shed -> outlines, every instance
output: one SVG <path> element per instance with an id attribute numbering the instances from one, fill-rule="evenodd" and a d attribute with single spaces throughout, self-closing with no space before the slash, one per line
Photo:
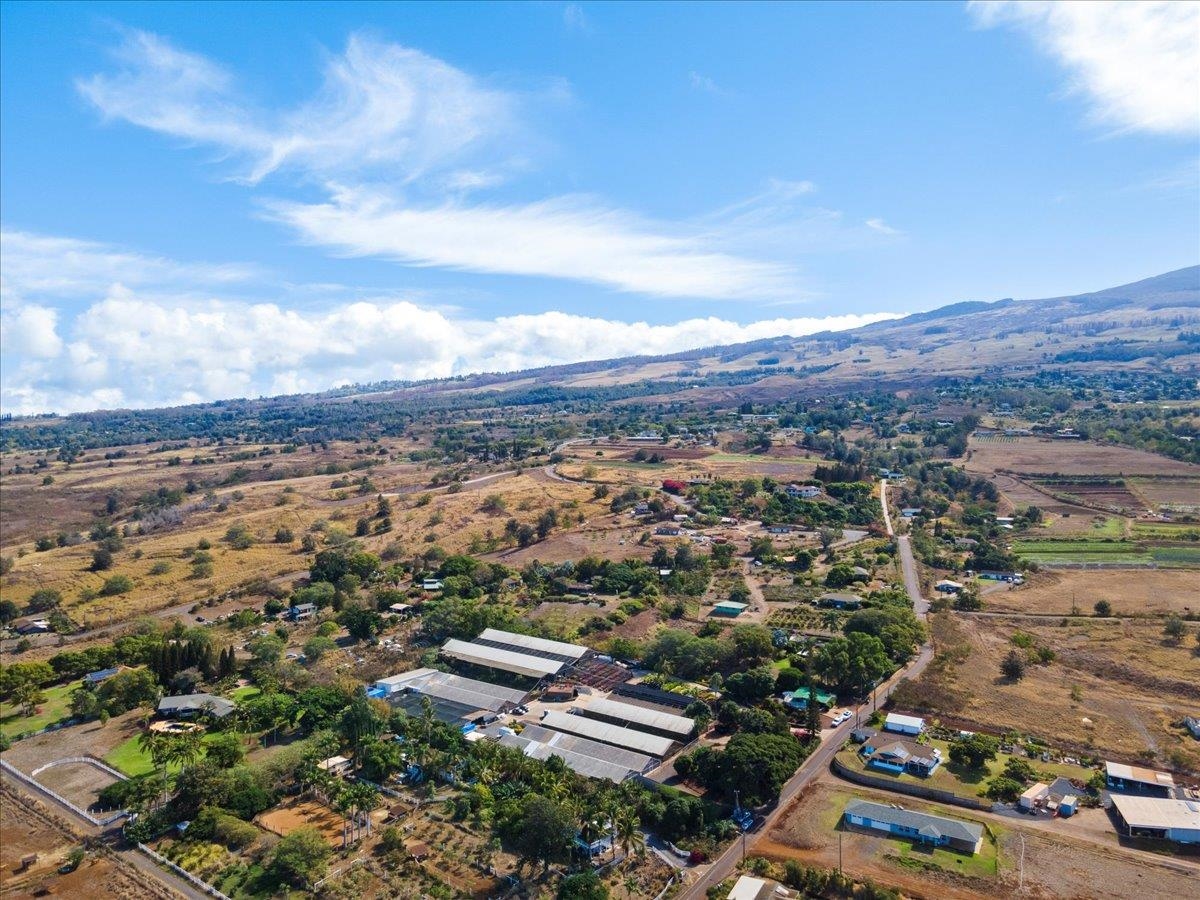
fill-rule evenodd
<path id="1" fill-rule="evenodd" d="M 1067 795 L 1058 803 L 1058 812 L 1061 817 L 1069 817 L 1077 811 L 1078 805 L 1078 797 L 1075 795 Z"/>
<path id="2" fill-rule="evenodd" d="M 120 667 L 114 667 L 89 673 L 84 676 L 84 682 L 92 685 L 97 684 L 114 676 L 120 671 Z"/>
<path id="3" fill-rule="evenodd" d="M 1025 810 L 1032 810 L 1038 807 L 1049 795 L 1049 788 L 1045 783 L 1037 782 L 1025 790 L 1021 795 L 1018 801 L 1018 808 Z"/>
<path id="4" fill-rule="evenodd" d="M 748 604 L 727 600 L 715 604 L 712 611 L 714 615 L 732 617 L 738 617 L 745 609 L 750 608 Z"/>
<path id="5" fill-rule="evenodd" d="M 910 716 L 890 712 L 885 719 L 884 730 L 902 734 L 919 735 L 924 732 L 925 726 L 924 719 L 920 717 Z"/>

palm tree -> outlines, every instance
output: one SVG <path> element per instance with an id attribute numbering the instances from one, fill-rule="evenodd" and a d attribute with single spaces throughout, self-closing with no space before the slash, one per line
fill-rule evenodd
<path id="1" fill-rule="evenodd" d="M 627 857 L 631 854 L 643 856 L 646 850 L 645 837 L 640 828 L 640 821 L 631 807 L 625 807 L 619 812 L 614 824 L 617 842 Z"/>

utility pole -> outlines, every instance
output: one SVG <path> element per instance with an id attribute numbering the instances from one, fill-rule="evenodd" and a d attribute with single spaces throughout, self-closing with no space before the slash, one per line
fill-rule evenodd
<path id="1" fill-rule="evenodd" d="M 842 875 L 842 840 L 844 832 L 840 827 L 838 832 L 839 836 L 839 848 L 838 846 L 839 853 L 838 872 Z"/>

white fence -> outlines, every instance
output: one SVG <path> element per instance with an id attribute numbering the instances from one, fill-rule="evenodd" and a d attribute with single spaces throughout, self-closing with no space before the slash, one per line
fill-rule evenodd
<path id="1" fill-rule="evenodd" d="M 5 760 L 0 759 L 0 768 L 7 772 L 34 789 L 49 796 L 81 817 L 97 826 L 106 826 L 128 815 L 127 810 L 119 810 L 103 818 L 98 818 L 33 778 L 17 769 Z M 78 761 L 95 764 L 95 760 L 81 757 Z"/>
<path id="2" fill-rule="evenodd" d="M 158 864 L 168 869 L 188 882 L 201 891 L 220 900 L 231 900 L 228 897 L 214 887 L 153 850 L 145 844 L 138 843 L 137 848 Z"/>

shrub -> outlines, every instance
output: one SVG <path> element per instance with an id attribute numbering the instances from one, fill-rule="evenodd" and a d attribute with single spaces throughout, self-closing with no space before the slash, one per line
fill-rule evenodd
<path id="1" fill-rule="evenodd" d="M 128 575 L 114 575 L 105 581 L 99 592 L 100 596 L 113 596 L 126 593 L 134 588 L 134 582 Z"/>

